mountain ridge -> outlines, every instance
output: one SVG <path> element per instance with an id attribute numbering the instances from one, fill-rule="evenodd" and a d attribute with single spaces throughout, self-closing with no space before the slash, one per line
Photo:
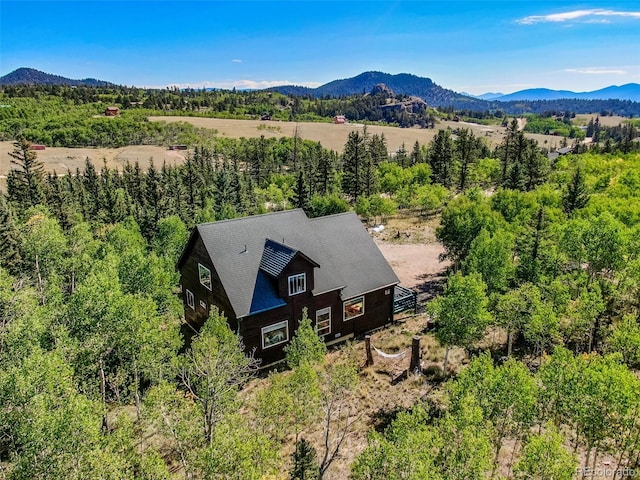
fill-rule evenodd
<path id="1" fill-rule="evenodd" d="M 332 97 L 341 97 L 369 93 L 377 84 L 384 84 L 388 87 L 397 95 L 419 96 L 430 105 L 435 106 L 451 105 L 457 108 L 465 108 L 483 101 L 442 87 L 427 77 L 421 77 L 407 73 L 392 74 L 376 71 L 366 71 L 354 77 L 334 80 L 318 87 L 314 88 L 285 85 L 268 88 L 267 91 L 275 91 L 286 95 L 309 96 L 320 98 L 327 96 Z"/>
<path id="2" fill-rule="evenodd" d="M 80 86 L 116 86 L 113 83 L 93 78 L 77 79 L 72 79 L 57 75 L 51 74 L 35 69 L 27 67 L 21 67 L 1 77 L 0 78 L 0 85 L 57 85 Z"/>
<path id="3" fill-rule="evenodd" d="M 575 92 L 567 90 L 557 90 L 542 88 L 526 89 L 492 98 L 492 100 L 501 101 L 508 101 L 531 100 L 529 101 L 544 100 L 577 99 L 586 100 L 623 100 L 640 101 L 640 84 L 634 83 L 629 83 L 618 86 L 613 85 L 592 91 L 582 92 Z M 478 98 L 481 98 L 488 94 L 484 94 Z"/>

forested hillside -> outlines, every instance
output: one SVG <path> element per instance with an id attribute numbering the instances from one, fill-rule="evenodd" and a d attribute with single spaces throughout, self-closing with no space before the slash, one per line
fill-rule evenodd
<path id="1" fill-rule="evenodd" d="M 231 140 L 185 127 L 177 133 L 162 125 L 146 128 L 136 108 L 174 108 L 178 100 L 236 102 L 235 112 L 274 106 L 286 97 L 261 93 L 146 92 L 54 88 L 5 90 L 2 101 L 15 106 L 0 110 L 1 134 L 15 142 L 6 193 L 0 194 L 0 476 L 10 479 L 172 479 L 331 479 L 350 474 L 353 479 L 572 479 L 604 464 L 620 473 L 637 472 L 640 453 L 640 146 L 633 121 L 622 124 L 614 137 L 598 126 L 600 137 L 591 147 L 553 160 L 510 119 L 505 139 L 494 150 L 467 129 L 440 130 L 431 143 L 388 154 L 384 137 L 353 131 L 340 154 L 299 138 Z M 416 372 L 394 383 L 364 363 L 359 342 L 327 355 L 309 319 L 303 319 L 282 370 L 257 373 L 257 361 L 243 353 L 241 342 L 216 311 L 188 346 L 184 344 L 182 298 L 174 265 L 196 223 L 295 207 L 317 216 L 353 209 L 365 220 L 396 216 L 437 223 L 436 236 L 452 266 L 444 290 L 422 307 L 413 331 L 398 330 L 396 345 L 420 333 L 441 347 L 433 357 L 439 368 Z M 31 143 L 54 133 L 64 143 L 88 134 L 102 142 L 189 140 L 193 147 L 184 166 L 153 165 L 145 172 L 135 163 L 119 171 L 86 162 L 85 169 L 46 176 Z M 114 102 L 126 108 L 119 120 L 131 126 L 103 133 L 99 109 Z M 411 400 L 409 408 L 398 401 L 383 411 L 366 411 L 367 397 L 382 390 Z M 465 357 L 463 364 L 452 365 L 452 350 Z M 249 99 L 264 99 L 263 107 L 249 106 Z"/>

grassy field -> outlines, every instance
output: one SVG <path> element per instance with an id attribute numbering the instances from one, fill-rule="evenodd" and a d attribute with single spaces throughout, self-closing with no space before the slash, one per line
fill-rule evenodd
<path id="1" fill-rule="evenodd" d="M 297 128 L 299 136 L 305 139 L 319 142 L 325 147 L 339 152 L 343 150 L 349 132 L 364 129 L 364 124 L 349 124 L 277 122 L 254 120 L 239 120 L 187 117 L 164 116 L 162 117 L 150 117 L 150 121 L 187 122 L 199 127 L 217 130 L 219 136 L 230 138 L 246 138 L 264 136 L 268 138 L 292 137 Z M 48 147 L 43 151 L 38 151 L 38 159 L 44 163 L 46 171 L 61 174 L 83 168 L 87 157 L 99 168 L 104 162 L 111 168 L 121 169 L 127 161 L 133 163 L 137 161 L 144 170 L 152 158 L 156 166 L 161 166 L 164 161 L 171 165 L 183 163 L 187 151 L 170 151 L 162 146 L 140 145 L 117 148 L 82 148 Z M 498 126 L 487 126 L 464 122 L 450 122 L 438 123 L 435 129 L 403 128 L 388 126 L 368 125 L 367 129 L 370 134 L 384 134 L 389 152 L 394 153 L 404 144 L 409 153 L 416 141 L 423 145 L 429 143 L 440 129 L 470 128 L 476 136 L 487 138 L 492 148 L 502 142 L 505 128 Z M 13 151 L 13 142 L 0 142 L 0 190 L 6 187 L 6 176 L 11 167 L 9 152 Z M 541 146 L 552 148 L 559 146 L 562 138 L 555 136 L 526 134 L 538 141 Z"/>

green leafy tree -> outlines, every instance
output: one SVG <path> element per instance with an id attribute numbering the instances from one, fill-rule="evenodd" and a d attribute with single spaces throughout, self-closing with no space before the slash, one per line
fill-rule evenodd
<path id="1" fill-rule="evenodd" d="M 296 332 L 289 345 L 285 347 L 287 364 L 290 368 L 294 369 L 303 364 L 314 365 L 322 362 L 326 353 L 326 347 L 323 341 L 319 338 L 317 333 L 311 324 L 311 321 L 308 316 L 307 308 L 303 308 L 303 315 L 300 321 Z"/>
<path id="2" fill-rule="evenodd" d="M 565 334 L 568 340 L 575 345 L 576 352 L 581 351 L 591 352 L 594 345 L 594 336 L 596 332 L 599 318 L 605 310 L 605 303 L 600 288 L 596 284 L 589 289 L 582 290 L 578 297 L 570 306 L 567 315 L 565 330 Z"/>
<path id="3" fill-rule="evenodd" d="M 517 444 L 526 436 L 526 432 L 534 425 L 536 418 L 536 410 L 539 389 L 535 379 L 522 363 L 511 359 L 499 367 L 495 367 L 489 354 L 483 354 L 473 360 L 467 368 L 461 372 L 456 381 L 448 385 L 449 397 L 452 411 L 462 414 L 464 410 L 464 401 L 471 395 L 482 412 L 482 418 L 490 421 L 493 427 L 490 432 L 494 450 L 493 460 L 494 474 L 498 464 L 499 455 L 506 438 L 515 438 L 512 455 L 517 448 Z"/>
<path id="4" fill-rule="evenodd" d="M 543 433 L 531 435 L 521 453 L 519 458 L 514 467 L 514 476 L 517 480 L 540 479 L 571 480 L 575 478 L 576 470 L 578 463 L 576 456 L 567 451 L 564 445 L 564 437 L 551 425 L 547 425 Z"/>
<path id="5" fill-rule="evenodd" d="M 214 442 L 216 426 L 226 414 L 233 411 L 237 404 L 237 391 L 250 378 L 257 366 L 257 361 L 251 356 L 245 355 L 241 339 L 229 329 L 226 318 L 213 306 L 209 318 L 193 341 L 185 356 L 180 375 L 182 382 L 198 404 L 202 412 L 203 435 L 207 445 L 211 446 Z"/>
<path id="6" fill-rule="evenodd" d="M 467 196 L 459 196 L 450 202 L 442 213 L 440 225 L 436 230 L 436 237 L 443 245 L 445 249 L 444 258 L 451 259 L 454 263 L 454 268 L 458 268 L 467 256 L 473 241 L 484 228 L 491 235 L 502 223 L 499 216 L 494 212 L 483 198 L 473 200 Z"/>
<path id="7" fill-rule="evenodd" d="M 559 327 L 558 320 L 551 306 L 543 299 L 541 290 L 534 284 L 527 283 L 503 295 L 497 302 L 495 317 L 498 324 L 507 330 L 508 342 L 507 355 L 511 357 L 514 339 L 521 332 L 526 340 L 536 353 L 542 354 L 544 349 L 557 342 L 559 335 Z"/>
<path id="8" fill-rule="evenodd" d="M 621 354 L 625 364 L 631 368 L 637 368 L 640 364 L 640 327 L 636 318 L 631 315 L 625 315 L 624 317 L 612 325 L 607 343 L 608 350 L 612 352 L 617 352 Z"/>
<path id="9" fill-rule="evenodd" d="M 502 229 L 498 230 L 491 236 L 484 228 L 472 242 L 468 255 L 463 263 L 463 268 L 466 273 L 476 272 L 481 274 L 483 280 L 487 286 L 488 293 L 502 293 L 506 291 L 515 274 L 515 266 L 513 261 L 515 242 L 514 235 Z"/>
<path id="10" fill-rule="evenodd" d="M 443 367 L 443 375 L 447 374 L 448 357 L 451 346 L 457 345 L 469 348 L 484 336 L 485 330 L 491 319 L 491 316 L 487 309 L 488 300 L 486 296 L 486 286 L 483 281 L 480 274 L 474 273 L 464 276 L 458 273 L 449 277 L 444 293 L 429 304 L 428 309 L 437 326 L 436 337 L 441 345 L 445 346 L 445 355 Z"/>

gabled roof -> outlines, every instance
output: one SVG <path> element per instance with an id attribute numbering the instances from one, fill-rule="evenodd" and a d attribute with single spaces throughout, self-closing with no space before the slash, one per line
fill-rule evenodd
<path id="1" fill-rule="evenodd" d="M 274 278 L 278 277 L 282 271 L 295 256 L 297 251 L 285 245 L 267 239 L 265 243 L 261 261 L 259 268 L 269 275 Z"/>
<path id="2" fill-rule="evenodd" d="M 275 292 L 256 291 L 266 286 L 265 280 L 271 281 L 266 274 L 275 278 L 296 254 L 303 255 L 313 264 L 320 267 L 315 270 L 314 294 L 341 289 L 343 298 L 348 298 L 400 282 L 356 215 L 351 212 L 309 220 L 302 209 L 297 209 L 197 225 L 178 263 L 179 268 L 186 259 L 196 234 L 200 236 L 237 317 L 244 317 L 270 305 L 280 306 L 281 299 L 274 298 Z"/>
<path id="3" fill-rule="evenodd" d="M 296 255 L 300 255 L 316 267 L 320 266 L 315 262 L 301 252 L 291 248 L 288 246 L 270 239 L 267 239 L 265 243 L 264 249 L 260 265 L 260 269 L 269 275 L 273 278 L 277 278 L 288 264 Z"/>

